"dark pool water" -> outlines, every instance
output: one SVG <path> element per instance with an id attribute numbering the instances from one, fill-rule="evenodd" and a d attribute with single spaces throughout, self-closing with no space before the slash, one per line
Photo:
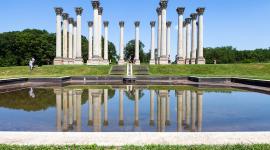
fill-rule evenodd
<path id="1" fill-rule="evenodd" d="M 184 86 L 182 87 L 162 87 L 152 86 L 147 88 L 130 86 L 114 87 L 110 86 L 106 87 L 87 87 L 80 86 L 76 87 L 52 88 L 32 88 L 4 93 L 0 93 L 0 131 L 35 131 L 48 132 L 117 132 L 214 132 L 247 131 L 270 131 L 270 96 L 265 94 L 234 89 L 204 89 Z"/>

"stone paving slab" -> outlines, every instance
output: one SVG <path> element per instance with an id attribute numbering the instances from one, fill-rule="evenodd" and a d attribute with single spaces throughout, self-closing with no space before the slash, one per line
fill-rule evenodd
<path id="1" fill-rule="evenodd" d="M 172 133 L 143 133 L 139 132 L 135 133 L 119 133 L 115 132 L 111 133 L 101 133 L 71 132 L 67 133 L 59 132 L 54 133 L 50 132 L 0 132 L 0 144 L 32 145 L 69 145 L 74 144 L 81 145 L 96 144 L 102 146 L 112 146 L 135 145 L 164 144 L 165 145 L 199 145 L 204 144 L 208 145 L 241 144 L 270 144 L 270 132 L 217 132 L 209 133 L 205 132 L 195 133 L 186 132 Z"/>

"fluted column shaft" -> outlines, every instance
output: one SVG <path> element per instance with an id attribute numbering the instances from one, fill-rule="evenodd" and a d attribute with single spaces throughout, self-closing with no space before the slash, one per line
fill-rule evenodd
<path id="1" fill-rule="evenodd" d="M 101 43 L 102 37 L 102 18 L 103 8 L 101 7 L 99 7 L 98 12 L 98 44 L 97 42 L 98 45 L 99 57 L 102 58 L 102 43 L 101 45 L 102 41 Z"/>
<path id="2" fill-rule="evenodd" d="M 77 17 L 77 48 L 76 55 L 75 64 L 83 64 L 82 55 L 82 45 L 81 38 L 82 30 L 81 17 L 83 10 L 81 7 L 77 7 L 79 8 L 75 8 L 76 13 Z"/>
<path id="3" fill-rule="evenodd" d="M 73 25 L 73 59 L 75 60 L 76 59 L 77 47 L 77 22 L 75 21 Z"/>
<path id="4" fill-rule="evenodd" d="M 151 53 L 150 64 L 153 65 L 155 64 L 155 23 L 153 20 L 151 23 L 150 21 L 151 29 Z"/>
<path id="5" fill-rule="evenodd" d="M 191 37 L 192 35 L 191 42 L 191 64 L 195 64 L 196 62 L 196 48 L 197 48 L 196 44 L 196 40 L 197 32 L 196 34 L 197 30 L 196 20 L 197 18 L 197 14 L 193 13 L 195 14 L 191 14 L 192 24 L 192 33 Z"/>
<path id="6" fill-rule="evenodd" d="M 68 60 L 66 60 L 68 56 L 68 38 L 67 33 L 68 35 L 68 29 L 67 31 L 68 27 L 68 16 L 70 16 L 66 13 L 64 13 L 63 16 L 63 52 L 64 64 L 68 63 L 66 61 Z"/>
<path id="7" fill-rule="evenodd" d="M 140 23 L 141 22 L 137 21 L 135 23 L 135 64 L 139 65 L 140 64 L 139 53 L 140 38 L 140 33 L 139 29 Z"/>
<path id="8" fill-rule="evenodd" d="M 88 60 L 91 60 L 93 56 L 93 22 L 91 21 L 89 21 L 88 24 L 89 33 L 88 38 L 89 43 L 88 48 Z"/>
<path id="9" fill-rule="evenodd" d="M 168 1 L 162 1 L 160 2 L 161 14 L 161 21 L 162 19 L 161 26 L 161 52 L 160 61 L 159 59 L 160 64 L 168 64 L 168 57 L 166 55 L 166 46 L 167 48 L 166 40 L 167 42 L 166 37 L 167 37 L 166 30 L 167 29 L 166 22 L 167 10 L 166 12 L 167 6 Z"/>
<path id="10" fill-rule="evenodd" d="M 205 61 L 203 53 L 203 27 L 204 29 L 203 24 L 203 14 L 205 10 L 205 8 L 199 8 L 197 9 L 198 17 L 198 27 L 199 25 L 198 30 L 198 53 L 197 64 L 205 64 Z"/>
<path id="11" fill-rule="evenodd" d="M 93 11 L 93 27 L 94 31 L 93 34 L 94 32 L 93 37 L 93 56 L 94 58 L 98 58 L 99 56 L 99 48 L 98 50 L 99 46 L 98 45 L 99 41 L 97 40 L 99 40 L 98 33 L 99 35 L 98 30 L 99 28 L 98 23 L 99 25 L 98 21 L 99 21 L 98 17 L 99 19 L 98 14 L 98 9 L 100 4 L 99 1 L 92 1 Z"/>
<path id="12" fill-rule="evenodd" d="M 104 23 L 104 60 L 107 61 L 108 61 L 108 27 L 109 23 L 110 22 L 106 21 Z"/>
<path id="13" fill-rule="evenodd" d="M 187 18 L 186 21 L 186 64 L 190 64 L 190 53 L 191 55 L 190 51 L 191 47 L 190 34 L 190 18 Z"/>
<path id="14" fill-rule="evenodd" d="M 167 38 L 166 45 L 167 43 L 166 49 L 166 53 L 168 60 L 170 60 L 171 46 L 171 22 L 167 22 L 166 26 L 167 24 L 167 32 L 166 30 L 167 34 Z"/>
<path id="15" fill-rule="evenodd" d="M 61 27 L 62 15 L 63 9 L 61 8 L 55 8 L 56 18 L 56 58 L 54 62 L 55 65 L 58 65 L 62 63 L 62 32 Z"/>
<path id="16" fill-rule="evenodd" d="M 158 30 L 157 43 L 158 57 L 158 59 L 161 55 L 161 26 L 162 28 L 161 21 L 162 23 L 161 9 L 160 8 L 156 8 L 158 9 L 156 10 L 158 15 Z"/>
<path id="17" fill-rule="evenodd" d="M 178 44 L 177 49 L 177 64 L 182 64 L 186 63 L 184 61 L 184 55 L 183 40 L 183 16 L 185 9 L 186 8 L 180 7 L 178 9 L 177 7 L 178 19 L 178 42 L 177 46 Z"/>
<path id="18" fill-rule="evenodd" d="M 184 63 L 185 65 L 186 55 L 186 24 L 184 21 L 183 26 L 183 53 Z"/>
<path id="19" fill-rule="evenodd" d="M 120 58 L 118 62 L 119 65 L 123 65 L 124 63 L 124 22 L 122 21 L 119 22 L 120 30 L 120 42 L 119 46 L 120 50 L 119 49 L 120 53 Z"/>
<path id="20" fill-rule="evenodd" d="M 73 18 L 69 18 L 68 22 L 69 20 L 69 49 L 68 54 L 69 62 L 71 65 L 72 61 L 71 63 L 73 56 Z"/>

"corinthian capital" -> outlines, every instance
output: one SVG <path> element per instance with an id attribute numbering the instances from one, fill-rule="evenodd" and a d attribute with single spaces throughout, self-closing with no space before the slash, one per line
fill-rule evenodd
<path id="1" fill-rule="evenodd" d="M 167 7 L 168 1 L 166 0 L 164 0 L 159 3 L 160 5 L 161 10 L 162 9 L 166 9 Z"/>
<path id="2" fill-rule="evenodd" d="M 137 27 L 141 24 L 139 23 L 141 22 L 137 21 L 134 23 L 136 28 Z"/>
<path id="3" fill-rule="evenodd" d="M 63 20 L 67 20 L 69 16 L 69 14 L 68 13 L 64 13 L 62 14 Z"/>
<path id="4" fill-rule="evenodd" d="M 185 10 L 185 8 L 183 7 L 178 7 L 176 10 L 178 14 L 179 15 L 183 15 Z"/>
<path id="5" fill-rule="evenodd" d="M 190 16 L 192 20 L 196 20 L 197 18 L 197 14 L 196 13 L 192 13 Z"/>
<path id="6" fill-rule="evenodd" d="M 56 15 L 62 15 L 63 11 L 64 10 L 60 7 L 56 7 L 54 8 L 55 10 Z"/>
<path id="7" fill-rule="evenodd" d="M 123 27 L 124 25 L 124 21 L 120 21 L 119 24 L 120 27 Z"/>
<path id="8" fill-rule="evenodd" d="M 89 21 L 88 24 L 89 27 L 92 27 L 93 25 L 93 21 Z"/>
<path id="9" fill-rule="evenodd" d="M 159 6 L 156 10 L 157 14 L 160 15 L 161 15 L 161 10 Z"/>
<path id="10" fill-rule="evenodd" d="M 155 25 L 155 21 L 151 21 L 150 23 L 151 27 L 154 27 Z"/>
<path id="11" fill-rule="evenodd" d="M 98 14 L 101 15 L 103 14 L 103 7 L 99 7 L 98 10 Z"/>
<path id="12" fill-rule="evenodd" d="M 77 15 L 81 15 L 83 11 L 83 8 L 82 7 L 79 7 L 75 8 L 75 11 Z"/>
<path id="13" fill-rule="evenodd" d="M 92 3 L 93 10 L 94 9 L 98 9 L 100 5 L 100 2 L 97 0 L 93 0 Z"/>
<path id="14" fill-rule="evenodd" d="M 197 8 L 196 10 L 198 14 L 199 15 L 203 15 L 205 10 L 205 8 L 201 7 Z"/>

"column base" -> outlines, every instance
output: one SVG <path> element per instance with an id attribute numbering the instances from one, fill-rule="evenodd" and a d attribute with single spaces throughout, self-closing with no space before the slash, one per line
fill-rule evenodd
<path id="1" fill-rule="evenodd" d="M 196 64 L 196 58 L 192 58 L 190 61 L 190 64 Z"/>
<path id="2" fill-rule="evenodd" d="M 81 58 L 76 58 L 74 61 L 75 66 L 76 65 L 80 65 L 84 64 L 83 61 L 83 59 Z"/>
<path id="3" fill-rule="evenodd" d="M 103 65 L 109 65 L 110 64 L 108 59 L 104 59 L 103 61 Z"/>
<path id="4" fill-rule="evenodd" d="M 67 58 L 63 58 L 63 63 L 64 65 L 68 65 L 69 63 L 69 59 Z"/>
<path id="5" fill-rule="evenodd" d="M 162 65 L 167 65 L 168 63 L 168 59 L 165 55 L 165 57 L 160 57 L 159 60 L 159 64 Z"/>
<path id="6" fill-rule="evenodd" d="M 190 64 L 190 59 L 188 58 L 186 59 L 185 60 L 185 64 Z"/>
<path id="7" fill-rule="evenodd" d="M 93 56 L 95 57 L 87 61 L 87 65 L 103 65 L 104 63 L 104 61 L 101 57 L 97 56 Z"/>
<path id="8" fill-rule="evenodd" d="M 118 62 L 118 65 L 125 65 L 125 61 L 122 59 L 121 61 L 121 58 Z"/>
<path id="9" fill-rule="evenodd" d="M 135 65 L 140 65 L 140 60 L 138 59 L 133 60 L 135 61 Z"/>
<path id="10" fill-rule="evenodd" d="M 74 64 L 74 59 L 70 58 L 68 60 L 68 64 Z"/>
<path id="11" fill-rule="evenodd" d="M 179 57 L 176 61 L 177 64 L 185 64 L 185 60 L 182 56 L 180 59 Z"/>
<path id="12" fill-rule="evenodd" d="M 206 62 L 205 63 L 205 58 L 201 57 L 200 57 L 196 59 L 196 63 L 199 64 L 205 64 Z"/>
<path id="13" fill-rule="evenodd" d="M 53 64 L 56 65 L 63 65 L 63 59 L 61 58 L 55 58 Z"/>
<path id="14" fill-rule="evenodd" d="M 157 62 L 153 59 L 151 59 L 149 63 L 151 65 L 155 65 L 156 63 Z"/>

